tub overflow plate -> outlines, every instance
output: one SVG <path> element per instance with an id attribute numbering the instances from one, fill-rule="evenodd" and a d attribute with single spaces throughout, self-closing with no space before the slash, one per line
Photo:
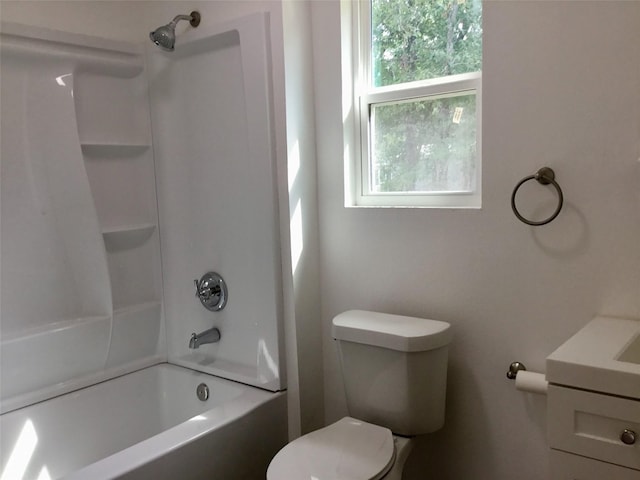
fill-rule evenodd
<path id="1" fill-rule="evenodd" d="M 206 401 L 209 397 L 209 387 L 204 383 L 202 383 L 197 386 L 196 392 L 198 399 L 202 401 Z"/>

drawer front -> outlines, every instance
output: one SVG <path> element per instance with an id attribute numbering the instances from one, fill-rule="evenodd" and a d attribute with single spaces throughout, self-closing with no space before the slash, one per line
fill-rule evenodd
<path id="1" fill-rule="evenodd" d="M 640 469 L 640 401 L 616 397 L 550 385 L 548 392 L 548 425 L 549 443 L 552 448 L 566 451 L 635 469 Z M 622 443 L 621 436 L 626 429 L 636 433 L 637 438 L 633 446 Z"/>
<path id="2" fill-rule="evenodd" d="M 619 466 L 555 450 L 551 450 L 550 457 L 551 479 L 554 480 L 640 480 L 640 471 Z"/>

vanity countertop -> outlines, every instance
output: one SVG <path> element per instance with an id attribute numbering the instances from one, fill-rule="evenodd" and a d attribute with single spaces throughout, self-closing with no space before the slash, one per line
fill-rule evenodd
<path id="1" fill-rule="evenodd" d="M 595 318 L 562 345 L 546 359 L 546 380 L 550 383 L 617 395 L 640 400 L 640 320 L 599 316 Z"/>

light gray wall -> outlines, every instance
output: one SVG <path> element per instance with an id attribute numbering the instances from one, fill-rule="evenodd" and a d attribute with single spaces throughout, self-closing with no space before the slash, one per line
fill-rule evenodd
<path id="1" fill-rule="evenodd" d="M 319 253 L 315 122 L 314 118 L 313 93 L 314 85 L 311 34 L 311 6 L 310 2 L 286 1 L 282 3 L 285 68 L 285 90 L 286 94 L 289 218 L 292 258 L 292 276 L 295 312 L 295 356 L 297 360 L 299 389 L 301 432 L 306 433 L 324 425 L 323 367 L 322 352 L 322 329 L 319 304 Z"/>
<path id="2" fill-rule="evenodd" d="M 544 371 L 546 356 L 597 314 L 640 317 L 640 55 L 640 2 L 489 1 L 484 3 L 483 131 L 483 208 L 479 210 L 344 209 L 339 18 L 338 1 L 313 3 L 319 184 L 321 271 L 321 302 L 324 348 L 326 421 L 331 423 L 346 413 L 334 342 L 329 335 L 332 316 L 351 307 L 445 320 L 452 324 L 456 335 L 451 347 L 446 427 L 420 442 L 407 464 L 405 479 L 539 480 L 548 478 L 545 399 L 516 391 L 504 375 L 510 362 L 520 360 L 532 370 Z M 510 195 L 516 183 L 545 164 L 554 168 L 567 200 L 561 215 L 552 223 L 539 229 L 521 224 L 510 211 Z M 540 186 L 539 197 L 524 192 L 524 203 L 540 201 L 549 209 L 554 199 Z"/>
<path id="3" fill-rule="evenodd" d="M 71 0 L 3 0 L 0 3 L 0 20 L 13 22 L 75 33 L 98 36 L 132 42 L 138 42 L 148 38 L 148 34 L 146 22 L 146 2 L 142 1 L 132 2 L 123 2 L 104 0 L 81 1 Z"/>

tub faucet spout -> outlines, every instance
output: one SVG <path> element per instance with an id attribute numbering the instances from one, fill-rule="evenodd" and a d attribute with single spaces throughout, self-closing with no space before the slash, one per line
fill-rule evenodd
<path id="1" fill-rule="evenodd" d="M 201 345 L 210 343 L 214 343 L 220 341 L 221 336 L 220 332 L 218 328 L 214 327 L 198 334 L 192 333 L 189 343 L 189 348 L 193 349 L 197 349 Z"/>

